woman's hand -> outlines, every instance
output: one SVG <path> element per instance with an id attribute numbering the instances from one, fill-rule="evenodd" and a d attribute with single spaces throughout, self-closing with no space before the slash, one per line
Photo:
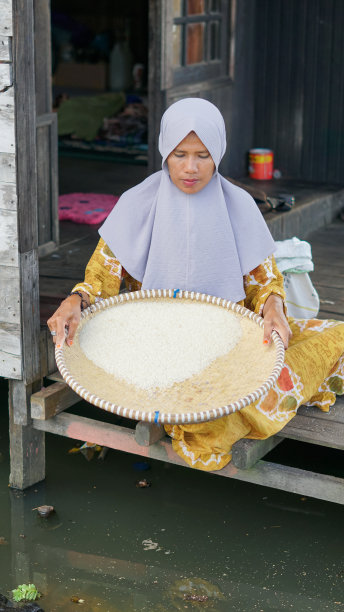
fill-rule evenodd
<path id="1" fill-rule="evenodd" d="M 70 347 L 73 343 L 73 339 L 81 317 L 81 296 L 74 294 L 65 299 L 49 320 L 46 322 L 51 332 L 55 330 L 56 334 L 52 336 L 54 342 L 58 348 L 61 348 L 65 340 Z M 85 293 L 83 293 L 83 298 L 89 305 L 89 296 Z"/>
<path id="2" fill-rule="evenodd" d="M 271 341 L 271 334 L 273 330 L 277 332 L 283 341 L 285 349 L 287 349 L 292 333 L 288 324 L 283 308 L 283 302 L 280 296 L 271 294 L 267 299 L 264 306 L 262 315 L 264 319 L 264 337 L 263 342 L 268 345 Z"/>

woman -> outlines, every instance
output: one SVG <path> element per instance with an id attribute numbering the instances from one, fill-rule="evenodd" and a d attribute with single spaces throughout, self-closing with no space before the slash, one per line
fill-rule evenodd
<path id="1" fill-rule="evenodd" d="M 123 195 L 99 231 L 101 239 L 86 269 L 84 282 L 78 285 L 49 320 L 48 325 L 58 346 L 63 344 L 67 327 L 67 344 L 71 345 L 80 319 L 80 310 L 95 301 L 117 294 L 123 277 L 129 290 L 160 288 L 176 288 L 198 291 L 236 301 L 264 317 L 264 343 L 269 343 L 272 330 L 277 330 L 287 349 L 284 368 L 278 381 L 264 397 L 238 412 L 214 421 L 199 424 L 166 426 L 166 430 L 173 439 L 174 450 L 190 465 L 205 470 L 221 469 L 230 461 L 232 444 L 242 438 L 264 439 L 280 431 L 295 414 L 301 404 L 315 405 L 327 412 L 335 400 L 335 393 L 343 393 L 344 367 L 344 324 L 336 321 L 304 320 L 287 319 L 284 301 L 283 278 L 278 271 L 273 257 L 274 243 L 267 227 L 253 200 L 246 192 L 230 183 L 219 174 L 218 167 L 226 148 L 226 134 L 222 116 L 214 105 L 202 99 L 184 99 L 172 105 L 162 117 L 159 146 L 162 157 L 162 169 Z"/>

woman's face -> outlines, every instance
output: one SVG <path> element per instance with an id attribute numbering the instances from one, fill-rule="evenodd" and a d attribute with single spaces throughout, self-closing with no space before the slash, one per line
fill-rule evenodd
<path id="1" fill-rule="evenodd" d="M 167 159 L 168 170 L 172 181 L 182 192 L 189 194 L 194 194 L 200 191 L 208 184 L 212 177 L 215 169 L 215 165 L 209 152 L 195 132 L 190 132 L 177 146 L 170 154 Z"/>

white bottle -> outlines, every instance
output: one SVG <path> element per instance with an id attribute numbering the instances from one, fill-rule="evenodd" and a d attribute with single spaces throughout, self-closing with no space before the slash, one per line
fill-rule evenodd
<path id="1" fill-rule="evenodd" d="M 127 28 L 125 36 L 123 39 L 116 42 L 110 54 L 110 62 L 109 85 L 110 91 L 119 91 L 126 90 L 132 86 L 132 68 L 133 64 L 132 55 L 129 44 L 129 39 L 128 30 Z"/>

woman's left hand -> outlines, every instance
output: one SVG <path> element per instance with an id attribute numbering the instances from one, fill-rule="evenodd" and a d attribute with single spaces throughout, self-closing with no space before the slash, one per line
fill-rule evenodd
<path id="1" fill-rule="evenodd" d="M 284 313 L 282 298 L 280 296 L 271 294 L 267 299 L 264 306 L 262 315 L 264 319 L 264 337 L 263 341 L 266 345 L 271 342 L 271 335 L 272 331 L 276 331 L 283 341 L 285 349 L 287 349 L 292 333 L 286 317 Z"/>

